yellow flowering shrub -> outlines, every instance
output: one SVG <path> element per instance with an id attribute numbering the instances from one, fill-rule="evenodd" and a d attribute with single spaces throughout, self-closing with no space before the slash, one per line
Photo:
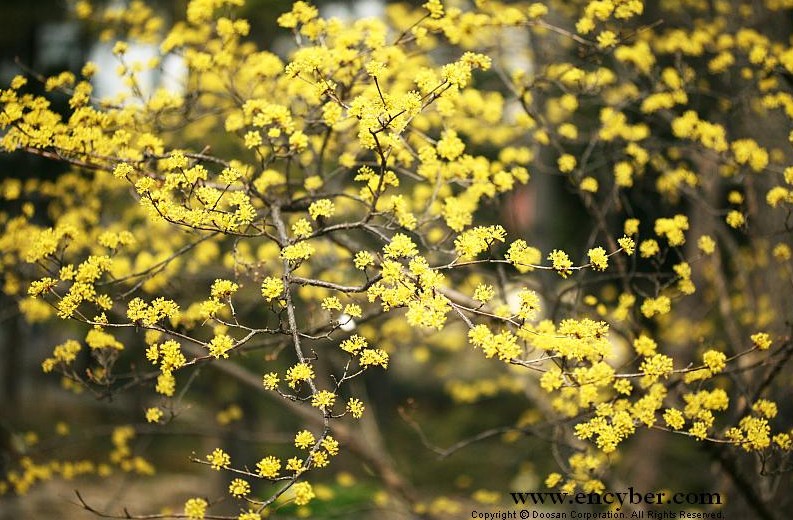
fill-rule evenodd
<path id="1" fill-rule="evenodd" d="M 784 400 L 792 386 L 786 365 L 793 349 L 790 325 L 792 164 L 793 48 L 789 39 L 763 33 L 729 12 L 732 2 L 658 2 L 649 13 L 641 0 L 561 2 L 429 1 L 418 7 L 391 2 L 381 17 L 341 20 L 302 0 L 277 17 L 279 44 L 262 50 L 243 14 L 243 0 L 189 0 L 182 19 L 169 26 L 155 9 L 135 0 L 123 14 L 111 4 L 75 2 L 75 15 L 102 28 L 126 90 L 110 99 L 93 94 L 94 64 L 46 77 L 19 74 L 0 90 L 0 149 L 56 161 L 64 171 L 52 179 L 14 171 L 0 182 L 0 236 L 3 291 L 27 321 L 59 338 L 37 362 L 48 376 L 61 375 L 64 387 L 106 399 L 134 390 L 144 403 L 132 424 L 112 427 L 107 460 L 66 470 L 66 464 L 24 458 L 0 478 L 0 493 L 25 493 L 36 481 L 82 474 L 151 474 L 157 466 L 137 453 L 134 437 L 184 424 L 190 404 L 217 406 L 216 425 L 228 433 L 257 416 L 228 401 L 257 390 L 267 433 L 280 428 L 287 443 L 266 440 L 249 461 L 219 446 L 185 459 L 221 472 L 241 519 L 263 518 L 289 504 L 296 516 L 310 516 L 312 503 L 334 494 L 321 483 L 338 459 L 357 457 L 377 481 L 372 503 L 437 518 L 457 513 L 454 502 L 401 473 L 382 442 L 366 442 L 388 414 L 399 417 L 444 459 L 454 451 L 476 451 L 479 441 L 514 443 L 535 435 L 555 444 L 556 461 L 536 464 L 517 447 L 509 481 L 537 481 L 559 490 L 601 493 L 611 484 L 624 445 L 639 445 L 649 429 L 714 451 L 714 460 L 755 455 L 772 472 L 788 469 L 793 425 Z M 457 406 L 504 401 L 506 424 L 482 432 L 478 422 L 470 423 L 448 451 L 434 446 L 421 421 L 442 420 L 444 399 Z M 439 392 L 431 414 L 370 397 L 367 380 L 401 393 Z M 143 72 L 160 73 L 166 60 L 181 59 L 186 69 L 182 90 L 141 88 Z M 195 497 L 160 517 L 205 518 L 222 502 Z M 740 3 L 752 25 L 793 8 L 787 1 Z M 141 64 L 131 51 L 141 43 L 156 46 L 156 58 Z M 470 489 L 481 503 L 494 503 L 486 477 Z M 489 458 L 471 458 L 470 473 L 488 476 Z M 191 395 L 208 380 L 219 389 L 210 399 Z M 290 419 L 271 421 L 270 406 Z"/>

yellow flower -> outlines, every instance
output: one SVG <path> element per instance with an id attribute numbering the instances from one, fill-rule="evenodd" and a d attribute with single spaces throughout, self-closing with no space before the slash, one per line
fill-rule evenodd
<path id="1" fill-rule="evenodd" d="M 655 341 L 651 338 L 644 335 L 640 335 L 637 339 L 634 340 L 633 345 L 635 350 L 639 355 L 647 357 L 652 356 L 656 351 L 657 345 Z"/>
<path id="2" fill-rule="evenodd" d="M 349 398 L 347 405 L 346 410 L 353 415 L 354 418 L 359 419 L 362 417 L 365 407 L 360 399 L 354 398 Z"/>
<path id="3" fill-rule="evenodd" d="M 553 269 L 564 278 L 570 275 L 573 264 L 566 253 L 563 251 L 554 249 L 550 254 L 548 258 L 552 263 Z"/>
<path id="4" fill-rule="evenodd" d="M 576 31 L 581 34 L 587 34 L 593 30 L 595 26 L 594 22 L 591 18 L 587 17 L 582 17 L 584 18 L 579 19 L 576 25 Z"/>
<path id="5" fill-rule="evenodd" d="M 533 247 L 529 247 L 527 243 L 523 240 L 516 240 L 511 245 L 505 257 L 506 260 L 516 267 L 519 272 L 523 273 L 531 271 L 541 262 L 541 253 L 539 249 Z"/>
<path id="6" fill-rule="evenodd" d="M 130 176 L 135 170 L 129 164 L 125 163 L 120 163 L 116 165 L 113 171 L 113 175 L 117 178 L 126 178 Z"/>
<path id="7" fill-rule="evenodd" d="M 770 337 L 767 333 L 761 332 L 752 335 L 751 339 L 755 347 L 761 350 L 766 350 L 772 345 L 772 341 Z"/>
<path id="8" fill-rule="evenodd" d="M 462 140 L 458 136 L 456 131 L 452 130 L 447 130 L 442 133 L 442 137 L 437 144 L 438 155 L 450 161 L 456 159 L 463 153 L 465 146 Z"/>
<path id="9" fill-rule="evenodd" d="M 323 299 L 321 303 L 321 308 L 329 311 L 336 310 L 342 310 L 342 305 L 338 298 L 334 296 L 332 296 Z"/>
<path id="10" fill-rule="evenodd" d="M 152 407 L 147 409 L 145 414 L 147 422 L 151 423 L 155 423 L 159 422 L 163 415 L 162 410 L 156 407 Z"/>
<path id="11" fill-rule="evenodd" d="M 28 295 L 36 297 L 43 293 L 47 292 L 57 285 L 58 281 L 50 277 L 46 277 L 39 280 L 32 282 L 28 290 Z"/>
<path id="12" fill-rule="evenodd" d="M 703 362 L 712 373 L 716 373 L 721 372 L 725 368 L 726 364 L 726 355 L 722 352 L 711 350 L 709 350 L 703 354 Z"/>
<path id="13" fill-rule="evenodd" d="M 306 242 L 299 242 L 299 243 L 287 246 L 281 251 L 280 257 L 294 263 L 298 263 L 311 257 L 315 251 L 314 247 Z"/>
<path id="14" fill-rule="evenodd" d="M 170 397 L 174 395 L 175 389 L 175 379 L 173 375 L 169 372 L 164 372 L 158 375 L 155 391 L 163 395 Z"/>
<path id="15" fill-rule="evenodd" d="M 306 430 L 302 430 L 295 435 L 294 443 L 297 448 L 306 449 L 310 448 L 316 441 L 315 437 L 310 431 Z"/>
<path id="16" fill-rule="evenodd" d="M 486 303 L 492 299 L 495 295 L 495 290 L 493 286 L 489 285 L 480 284 L 476 287 L 473 298 L 483 303 Z"/>
<path id="17" fill-rule="evenodd" d="M 282 465 L 281 460 L 273 456 L 269 456 L 260 460 L 257 464 L 257 470 L 259 475 L 265 478 L 275 478 L 279 475 Z"/>
<path id="18" fill-rule="evenodd" d="M 316 220 L 322 217 L 331 217 L 335 211 L 335 207 L 332 201 L 328 199 L 322 199 L 311 203 L 308 210 L 312 218 Z"/>
<path id="19" fill-rule="evenodd" d="M 244 137 L 244 146 L 247 148 L 254 148 L 262 144 L 262 138 L 261 134 L 257 131 L 252 131 L 247 132 Z"/>
<path id="20" fill-rule="evenodd" d="M 280 380 L 278 374 L 274 372 L 271 372 L 264 375 L 262 381 L 263 386 L 268 390 L 275 390 L 277 387 Z"/>
<path id="21" fill-rule="evenodd" d="M 551 392 L 561 387 L 564 383 L 564 378 L 561 371 L 558 367 L 553 367 L 543 374 L 540 379 L 540 387 L 547 391 Z"/>
<path id="22" fill-rule="evenodd" d="M 618 239 L 618 244 L 624 251 L 628 255 L 633 255 L 635 251 L 635 243 L 633 239 L 626 236 L 624 236 Z"/>
<path id="23" fill-rule="evenodd" d="M 384 63 L 378 60 L 372 60 L 368 62 L 364 65 L 368 75 L 375 77 L 384 75 L 386 71 L 386 67 Z"/>
<path id="24" fill-rule="evenodd" d="M 640 371 L 651 378 L 656 379 L 659 377 L 667 377 L 673 372 L 673 359 L 662 354 L 654 354 L 643 361 L 640 367 Z"/>
<path id="25" fill-rule="evenodd" d="M 771 443 L 770 432 L 770 427 L 766 418 L 747 416 L 742 419 L 739 423 L 743 436 L 742 448 L 747 451 L 755 450 L 759 451 L 768 447 Z"/>
<path id="26" fill-rule="evenodd" d="M 208 346 L 209 354 L 217 358 L 229 358 L 228 353 L 234 346 L 234 340 L 230 337 L 224 334 L 213 337 Z"/>
<path id="27" fill-rule="evenodd" d="M 598 47 L 602 49 L 609 48 L 615 46 L 619 41 L 616 34 L 612 31 L 608 30 L 603 30 L 597 37 Z"/>
<path id="28" fill-rule="evenodd" d="M 657 235 L 666 237 L 670 246 L 679 246 L 685 244 L 685 238 L 684 231 L 688 230 L 689 226 L 688 218 L 684 215 L 678 214 L 671 218 L 660 218 L 656 220 L 654 230 Z"/>
<path id="29" fill-rule="evenodd" d="M 788 245 L 783 243 L 778 243 L 773 247 L 772 254 L 777 261 L 782 262 L 786 261 L 793 257 L 793 253 Z"/>
<path id="30" fill-rule="evenodd" d="M 312 499 L 316 496 L 310 483 L 306 482 L 299 482 L 293 486 L 293 490 L 295 494 L 295 504 L 301 506 L 308 504 Z"/>
<path id="31" fill-rule="evenodd" d="M 398 232 L 392 238 L 390 243 L 385 246 L 383 250 L 385 254 L 386 258 L 412 257 L 418 255 L 418 251 L 412 240 L 407 236 Z"/>
<path id="32" fill-rule="evenodd" d="M 581 180 L 579 186 L 582 191 L 592 193 L 597 193 L 599 185 L 597 180 L 589 175 Z"/>
<path id="33" fill-rule="evenodd" d="M 607 269 L 608 265 L 608 257 L 605 250 L 601 247 L 597 247 L 589 250 L 588 252 L 589 260 L 593 268 L 597 270 L 603 271 Z"/>
<path id="34" fill-rule="evenodd" d="M 205 457 L 209 461 L 212 468 L 218 470 L 229 466 L 231 462 L 230 460 L 230 456 L 221 449 L 217 448 L 211 453 Z"/>
<path id="35" fill-rule="evenodd" d="M 314 466 L 319 468 L 326 467 L 329 463 L 329 458 L 326 452 L 322 451 L 316 451 L 311 455 L 311 459 Z"/>
<path id="36" fill-rule="evenodd" d="M 374 264 L 374 259 L 370 253 L 366 251 L 360 251 L 355 254 L 354 260 L 354 264 L 357 269 L 361 270 L 365 270 L 369 266 Z"/>
<path id="37" fill-rule="evenodd" d="M 745 222 L 745 218 L 743 214 L 739 211 L 735 210 L 731 210 L 727 215 L 725 219 L 726 223 L 733 228 L 738 228 L 742 226 Z"/>
<path id="38" fill-rule="evenodd" d="M 346 314 L 348 317 L 359 318 L 362 316 L 362 309 L 359 305 L 355 304 L 346 304 L 343 310 L 343 314 Z M 340 322 L 344 320 L 340 318 Z"/>
<path id="39" fill-rule="evenodd" d="M 307 177 L 304 181 L 304 186 L 306 190 L 311 191 L 315 191 L 321 188 L 325 184 L 322 178 L 316 175 Z M 338 106 L 337 104 L 333 106 Z"/>
<path id="40" fill-rule="evenodd" d="M 261 295 L 268 301 L 278 298 L 283 294 L 284 289 L 284 285 L 281 279 L 267 276 L 263 281 L 261 285 Z"/>
<path id="41" fill-rule="evenodd" d="M 639 226 L 640 222 L 639 219 L 631 218 L 633 219 L 627 219 L 624 224 L 624 235 L 630 236 L 638 234 L 639 230 Z"/>
<path id="42" fill-rule="evenodd" d="M 358 335 L 352 335 L 351 337 L 345 340 L 340 344 L 340 348 L 345 351 L 351 354 L 355 354 L 359 352 L 364 347 L 368 346 L 366 339 Z"/>
<path id="43" fill-rule="evenodd" d="M 336 397 L 335 393 L 326 390 L 322 390 L 314 394 L 311 401 L 312 406 L 315 407 L 325 409 L 332 407 L 335 401 Z"/>
<path id="44" fill-rule="evenodd" d="M 458 236 L 455 240 L 455 249 L 461 259 L 473 259 L 480 253 L 487 250 L 496 242 L 504 242 L 507 233 L 501 225 L 484 227 L 480 226 L 465 231 Z"/>
<path id="45" fill-rule="evenodd" d="M 773 402 L 765 399 L 758 399 L 752 406 L 752 410 L 760 414 L 769 419 L 773 419 L 778 413 L 778 409 L 777 404 Z"/>
<path id="46" fill-rule="evenodd" d="M 314 372 L 312 366 L 304 362 L 301 362 L 289 368 L 286 374 L 286 379 L 291 388 L 295 388 L 300 381 L 307 381 L 314 378 Z"/>
<path id="47" fill-rule="evenodd" d="M 642 313 L 645 317 L 650 318 L 656 315 L 663 315 L 668 313 L 671 309 L 671 300 L 666 296 L 660 296 L 656 298 L 648 298 L 642 303 L 641 310 Z"/>
<path id="48" fill-rule="evenodd" d="M 229 297 L 233 294 L 239 289 L 239 285 L 231 281 L 227 280 L 217 279 L 213 284 L 211 288 L 211 294 L 213 298 L 220 299 L 224 299 Z"/>
<path id="49" fill-rule="evenodd" d="M 707 436 L 707 426 L 704 422 L 700 421 L 695 421 L 689 430 L 689 433 L 698 440 L 704 440 Z"/>
<path id="50" fill-rule="evenodd" d="M 526 320 L 534 320 L 540 310 L 540 297 L 535 291 L 524 289 L 518 292 L 519 308 L 517 314 L 518 317 Z"/>
<path id="51" fill-rule="evenodd" d="M 337 455 L 339 451 L 339 443 L 332 436 L 328 435 L 322 440 L 321 445 L 331 456 Z"/>
<path id="52" fill-rule="evenodd" d="M 564 173 L 568 173 L 574 170 L 577 164 L 576 158 L 570 154 L 564 154 L 559 157 L 557 164 L 560 171 Z"/>
<path id="53" fill-rule="evenodd" d="M 708 235 L 703 235 L 698 239 L 697 244 L 698 248 L 705 254 L 708 255 L 712 254 L 715 250 L 716 243 L 714 239 Z"/>
<path id="54" fill-rule="evenodd" d="M 240 478 L 235 478 L 230 482 L 229 487 L 229 493 L 236 497 L 240 497 L 245 496 L 251 492 L 250 484 L 246 481 Z"/>
<path id="55" fill-rule="evenodd" d="M 291 457 L 293 458 L 288 459 L 286 467 L 287 470 L 297 472 L 295 473 L 300 473 L 304 471 L 304 466 L 302 460 L 296 457 Z"/>
<path id="56" fill-rule="evenodd" d="M 184 507 L 184 514 L 190 520 L 200 520 L 204 519 L 208 504 L 203 498 L 191 498 L 186 501 Z"/>
<path id="57" fill-rule="evenodd" d="M 295 236 L 299 238 L 305 238 L 311 235 L 312 229 L 310 222 L 304 218 L 301 218 L 292 225 L 292 231 Z"/>
<path id="58" fill-rule="evenodd" d="M 685 419 L 682 413 L 678 409 L 670 408 L 666 409 L 663 415 L 664 420 L 669 427 L 675 430 L 680 430 L 684 425 Z"/>
<path id="59" fill-rule="evenodd" d="M 433 19 L 438 19 L 443 17 L 444 13 L 444 9 L 443 5 L 440 0 L 429 0 L 422 5 L 428 11 L 430 15 Z"/>
<path id="60" fill-rule="evenodd" d="M 370 349 L 369 348 L 361 350 L 359 361 L 362 367 L 379 366 L 385 369 L 388 365 L 389 357 L 387 353 L 380 349 Z"/>
<path id="61" fill-rule="evenodd" d="M 639 251 L 642 258 L 648 258 L 653 256 L 657 254 L 660 250 L 658 243 L 655 239 L 648 239 L 641 242 L 639 246 Z"/>

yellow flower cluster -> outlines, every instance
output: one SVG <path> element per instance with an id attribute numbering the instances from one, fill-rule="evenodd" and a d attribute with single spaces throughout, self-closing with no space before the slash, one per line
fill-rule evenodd
<path id="1" fill-rule="evenodd" d="M 455 240 L 455 249 L 461 259 L 473 259 L 482 252 L 486 251 L 496 242 L 505 242 L 506 232 L 502 226 L 479 227 L 475 227 L 467 230 L 460 234 Z"/>
<path id="2" fill-rule="evenodd" d="M 314 370 L 308 363 L 302 362 L 289 368 L 286 373 L 286 379 L 290 387 L 294 388 L 302 381 L 308 381 L 314 379 Z"/>
<path id="3" fill-rule="evenodd" d="M 306 482 L 299 482 L 293 486 L 295 497 L 295 505 L 303 506 L 309 503 L 316 496 L 310 483 Z"/>
<path id="4" fill-rule="evenodd" d="M 219 470 L 222 468 L 228 467 L 231 463 L 230 456 L 220 448 L 215 448 L 212 453 L 207 455 L 206 459 L 210 464 L 213 469 Z"/>
<path id="5" fill-rule="evenodd" d="M 607 269 L 608 265 L 608 257 L 605 250 L 601 247 L 597 247 L 589 250 L 588 253 L 589 261 L 596 270 L 603 271 Z"/>
<path id="6" fill-rule="evenodd" d="M 184 505 L 184 515 L 190 520 L 202 520 L 205 516 L 208 503 L 203 498 L 189 498 Z"/>
<path id="7" fill-rule="evenodd" d="M 541 253 L 539 249 L 530 246 L 523 240 L 519 239 L 512 243 L 505 257 L 507 261 L 514 265 L 519 272 L 524 273 L 532 271 L 541 261 Z"/>
<path id="8" fill-rule="evenodd" d="M 661 236 L 666 238 L 670 246 L 679 246 L 685 244 L 685 237 L 684 232 L 689 229 L 689 225 L 688 218 L 684 215 L 679 214 L 671 218 L 660 218 L 655 221 L 654 230 L 657 236 Z"/>
<path id="9" fill-rule="evenodd" d="M 42 368 L 44 372 L 50 372 L 60 363 L 67 365 L 76 359 L 82 347 L 78 341 L 72 340 L 68 340 L 54 348 L 52 357 L 45 359 L 42 363 Z"/>
<path id="10" fill-rule="evenodd" d="M 270 479 L 278 477 L 283 463 L 277 458 L 273 456 L 268 456 L 259 461 L 256 466 L 258 474 L 262 477 Z"/>
<path id="11" fill-rule="evenodd" d="M 217 358 L 229 358 L 228 352 L 234 347 L 234 340 L 230 337 L 224 334 L 220 334 L 215 336 L 208 344 L 209 354 Z"/>
<path id="12" fill-rule="evenodd" d="M 332 201 L 328 199 L 322 199 L 311 203 L 308 210 L 311 217 L 316 220 L 322 217 L 331 217 L 335 211 L 335 207 Z"/>
<path id="13" fill-rule="evenodd" d="M 552 263 L 552 268 L 563 278 L 567 277 L 572 273 L 571 268 L 573 267 L 573 263 L 564 251 L 555 249 L 549 254 L 548 258 Z"/>
<path id="14" fill-rule="evenodd" d="M 282 249 L 280 256 L 284 259 L 296 264 L 308 259 L 314 254 L 315 248 L 306 242 L 299 242 L 299 243 L 287 246 Z"/>
<path id="15" fill-rule="evenodd" d="M 140 298 L 135 298 L 128 303 L 127 317 L 134 322 L 138 322 L 142 325 L 148 327 L 153 325 L 168 317 L 172 323 L 179 319 L 180 315 L 180 310 L 178 305 L 174 301 L 161 297 L 155 299 L 148 304 Z"/>
<path id="16" fill-rule="evenodd" d="M 658 315 L 663 315 L 669 313 L 671 309 L 671 301 L 669 297 L 662 295 L 655 298 L 648 298 L 644 300 L 641 306 L 641 311 L 644 316 L 648 318 Z"/>
<path id="17" fill-rule="evenodd" d="M 241 497 L 245 496 L 249 494 L 251 489 L 249 483 L 243 479 L 239 478 L 235 478 L 230 482 L 229 487 L 229 493 L 233 496 L 237 497 Z"/>
<path id="18" fill-rule="evenodd" d="M 281 279 L 272 277 L 265 277 L 261 285 L 261 294 L 267 301 L 271 301 L 282 296 L 284 289 L 284 285 Z"/>
<path id="19" fill-rule="evenodd" d="M 481 348 L 487 358 L 496 357 L 503 361 L 507 362 L 520 356 L 523 350 L 517 343 L 517 337 L 509 331 L 505 330 L 495 335 L 486 325 L 480 324 L 471 329 L 468 334 L 469 341 L 476 347 Z"/>

